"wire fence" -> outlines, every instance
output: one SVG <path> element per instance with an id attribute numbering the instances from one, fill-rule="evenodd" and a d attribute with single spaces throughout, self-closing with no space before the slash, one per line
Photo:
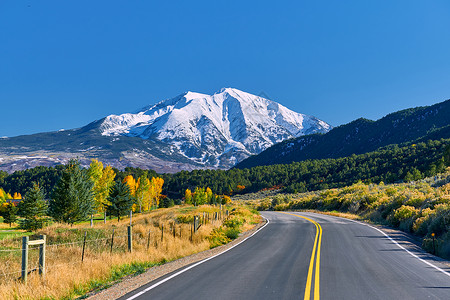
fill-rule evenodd
<path id="1" fill-rule="evenodd" d="M 222 225 L 224 215 L 218 213 L 213 215 L 207 214 L 196 216 L 192 222 L 179 222 L 175 219 L 155 222 L 147 221 L 143 224 L 135 224 L 131 226 L 98 230 L 90 231 L 88 227 L 82 236 L 77 232 L 76 240 L 60 242 L 55 242 L 56 237 L 52 236 L 52 240 L 46 242 L 44 252 L 46 257 L 45 268 L 46 273 L 52 272 L 57 269 L 83 264 L 85 259 L 104 259 L 108 256 L 136 251 L 145 252 L 151 249 L 164 251 L 168 249 L 168 244 L 177 241 L 194 244 L 199 242 L 196 233 L 202 225 L 211 224 L 217 227 Z M 15 280 L 20 280 L 22 274 L 22 258 L 23 248 L 16 248 L 0 249 L 0 277 L 2 281 Z M 28 263 L 27 271 L 29 275 L 37 274 L 40 267 L 39 263 L 40 257 L 39 245 L 29 245 L 28 250 Z M 63 238 L 70 240 L 70 236 Z M 0 247 L 7 248 L 4 244 Z"/>

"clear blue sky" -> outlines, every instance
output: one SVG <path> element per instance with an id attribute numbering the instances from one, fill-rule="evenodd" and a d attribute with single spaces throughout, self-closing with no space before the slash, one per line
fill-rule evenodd
<path id="1" fill-rule="evenodd" d="M 210 1 L 43 1 L 1 0 L 0 5 L 0 137 L 80 127 L 107 115 L 129 112 L 189 90 L 211 94 L 223 87 L 233 87 L 255 94 L 263 92 L 273 99 L 298 112 L 314 115 L 335 126 L 363 117 L 377 119 L 391 112 L 405 108 L 433 104 L 450 98 L 450 0 L 418 1 L 405 0 L 387 1 Z"/>

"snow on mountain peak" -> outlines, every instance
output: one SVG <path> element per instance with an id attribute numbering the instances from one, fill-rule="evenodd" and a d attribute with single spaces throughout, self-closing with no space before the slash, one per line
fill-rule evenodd
<path id="1" fill-rule="evenodd" d="M 106 136 L 125 135 L 157 140 L 175 146 L 180 153 L 198 163 L 202 163 L 210 167 L 229 167 L 251 155 L 259 153 L 274 144 L 286 139 L 312 133 L 329 131 L 331 126 L 317 118 L 297 113 L 273 101 L 232 88 L 224 88 L 212 95 L 203 94 L 189 91 L 174 98 L 159 102 L 154 105 L 146 107 L 136 113 L 130 113 L 119 115 L 110 115 L 103 120 L 100 126 L 101 133 Z"/>

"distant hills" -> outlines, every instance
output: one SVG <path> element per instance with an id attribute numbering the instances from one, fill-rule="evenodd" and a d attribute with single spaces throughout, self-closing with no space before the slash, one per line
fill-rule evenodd
<path id="1" fill-rule="evenodd" d="M 416 141 L 438 140 L 442 138 L 450 138 L 450 100 L 430 106 L 413 108 L 392 113 L 376 121 L 364 119 L 358 119 L 350 123 L 334 128 L 327 133 L 307 135 L 284 141 L 269 148 L 259 154 L 248 158 L 237 164 L 235 168 L 250 168 L 256 166 L 278 164 L 284 164 L 312 159 L 337 158 L 370 152 L 387 145 Z"/>
<path id="2" fill-rule="evenodd" d="M 276 102 L 232 88 L 225 88 L 212 95 L 189 92 L 144 108 L 134 113 L 127 113 L 119 115 L 111 115 L 93 122 L 82 128 L 14 137 L 0 139 L 0 170 L 11 172 L 41 165 L 52 166 L 65 163 L 71 158 L 78 157 L 82 165 L 88 165 L 93 157 L 120 169 L 127 167 L 137 167 L 145 169 L 152 169 L 160 173 L 170 173 L 186 170 L 210 168 L 227 169 L 251 155 L 257 154 L 269 147 L 284 140 L 308 134 L 328 132 L 331 128 L 329 124 L 314 117 L 294 112 Z"/>

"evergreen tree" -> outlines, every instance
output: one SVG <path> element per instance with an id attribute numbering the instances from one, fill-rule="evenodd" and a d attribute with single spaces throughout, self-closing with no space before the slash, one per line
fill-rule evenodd
<path id="1" fill-rule="evenodd" d="M 17 218 L 18 208 L 11 202 L 6 205 L 5 210 L 2 215 L 3 217 L 3 222 L 10 225 L 11 228 L 12 224 L 12 223 L 16 222 Z"/>
<path id="2" fill-rule="evenodd" d="M 46 202 L 44 199 L 45 195 L 41 188 L 37 183 L 33 182 L 33 185 L 28 191 L 25 195 L 24 200 L 21 201 L 18 206 L 19 211 L 19 215 L 23 217 L 23 219 L 19 221 L 19 228 L 24 229 L 28 231 L 34 231 L 43 228 L 47 221 L 46 215 L 48 207 Z"/>
<path id="3" fill-rule="evenodd" d="M 449 145 L 445 148 L 444 155 L 444 161 L 446 166 L 450 166 L 450 145 Z"/>
<path id="4" fill-rule="evenodd" d="M 134 203 L 134 198 L 131 194 L 129 185 L 126 183 L 118 181 L 114 186 L 108 198 L 110 205 L 106 208 L 110 215 L 114 215 L 118 217 L 118 221 L 120 221 L 120 216 L 125 215 L 131 210 Z"/>
<path id="5" fill-rule="evenodd" d="M 92 190 L 93 183 L 89 177 L 87 170 L 81 168 L 77 160 L 71 160 L 66 166 L 60 179 L 56 185 L 51 199 L 49 205 L 49 215 L 58 222 L 63 222 L 71 224 L 87 219 L 90 215 L 94 213 L 95 203 Z"/>

